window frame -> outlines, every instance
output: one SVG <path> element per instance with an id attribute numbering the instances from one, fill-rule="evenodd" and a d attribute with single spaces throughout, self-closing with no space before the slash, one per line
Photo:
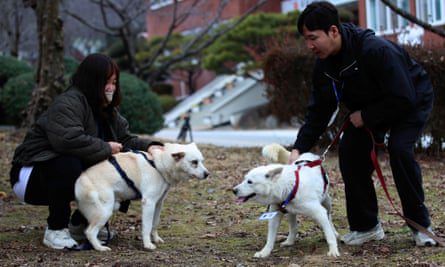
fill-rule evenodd
<path id="1" fill-rule="evenodd" d="M 434 18 L 432 14 L 436 14 L 437 9 L 436 8 L 436 4 L 435 0 L 423 0 L 427 2 L 420 1 L 416 1 L 416 17 L 423 21 L 428 23 L 432 25 L 432 26 L 436 26 L 445 24 L 445 2 L 443 1 L 439 1 L 439 10 L 441 18 L 441 19 Z M 424 10 L 422 6 L 422 2 L 427 4 L 427 9 L 426 11 L 428 19 L 423 16 L 423 12 Z"/>
<path id="2" fill-rule="evenodd" d="M 390 8 L 385 5 L 379 0 L 366 0 L 366 15 L 367 27 L 375 31 L 377 35 L 396 34 L 402 31 L 407 24 L 405 19 L 399 15 L 395 15 Z M 410 12 L 410 7 L 409 0 L 397 0 L 397 6 L 403 8 L 402 5 L 404 1 L 408 1 L 407 10 L 405 11 Z M 394 15 L 397 17 L 396 26 L 393 25 L 393 20 Z M 382 25 L 385 29 L 379 29 Z"/>

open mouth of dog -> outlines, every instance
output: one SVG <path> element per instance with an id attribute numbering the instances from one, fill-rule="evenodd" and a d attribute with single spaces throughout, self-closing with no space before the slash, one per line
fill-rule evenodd
<path id="1" fill-rule="evenodd" d="M 253 193 L 247 196 L 241 197 L 237 197 L 236 202 L 237 204 L 241 204 L 247 201 L 251 198 L 257 195 L 255 194 L 257 193 Z"/>

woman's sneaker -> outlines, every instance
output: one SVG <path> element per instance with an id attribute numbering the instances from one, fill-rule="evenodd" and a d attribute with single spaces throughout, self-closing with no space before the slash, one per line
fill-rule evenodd
<path id="1" fill-rule="evenodd" d="M 84 233 L 86 227 L 84 224 L 74 225 L 70 223 L 69 222 L 68 228 L 69 226 L 69 231 L 71 235 L 75 240 L 80 241 L 84 241 L 87 239 Z M 99 231 L 98 235 L 98 239 L 102 241 L 108 241 L 114 238 L 116 234 L 115 232 L 111 230 L 110 229 L 109 233 L 105 226 Z"/>
<path id="2" fill-rule="evenodd" d="M 60 230 L 51 230 L 47 228 L 46 228 L 44 236 L 43 243 L 47 246 L 54 249 L 58 249 L 71 248 L 77 245 L 79 244 L 70 236 L 70 234 L 68 228 L 67 228 Z"/>
<path id="3" fill-rule="evenodd" d="M 438 243 L 430 237 L 424 233 L 417 231 L 413 231 L 413 237 L 417 246 L 434 246 Z M 431 227 L 428 227 L 427 229 L 430 233 L 434 235 L 434 234 Z"/>
<path id="4" fill-rule="evenodd" d="M 368 231 L 361 232 L 357 231 L 353 231 L 341 237 L 340 240 L 344 243 L 348 245 L 361 245 L 364 243 L 375 240 L 381 240 L 385 237 L 384 231 L 380 223 L 380 221 L 375 227 Z"/>

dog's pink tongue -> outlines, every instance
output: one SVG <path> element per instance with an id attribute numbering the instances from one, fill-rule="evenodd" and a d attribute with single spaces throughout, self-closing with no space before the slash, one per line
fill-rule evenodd
<path id="1" fill-rule="evenodd" d="M 237 204 L 241 204 L 245 202 L 246 201 L 245 197 L 238 197 L 236 200 L 236 202 Z"/>

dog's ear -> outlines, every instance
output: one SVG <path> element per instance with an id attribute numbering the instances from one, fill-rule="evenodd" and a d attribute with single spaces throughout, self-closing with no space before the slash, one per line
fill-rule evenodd
<path id="1" fill-rule="evenodd" d="M 175 161 L 177 162 L 181 160 L 183 157 L 184 159 L 185 153 L 183 152 L 176 152 L 178 153 L 173 153 L 171 154 Z"/>
<path id="2" fill-rule="evenodd" d="M 278 178 L 278 177 L 281 173 L 283 169 L 283 167 L 278 167 L 273 169 L 269 171 L 267 172 L 269 173 L 266 173 L 265 177 L 269 179 L 274 180 Z"/>

